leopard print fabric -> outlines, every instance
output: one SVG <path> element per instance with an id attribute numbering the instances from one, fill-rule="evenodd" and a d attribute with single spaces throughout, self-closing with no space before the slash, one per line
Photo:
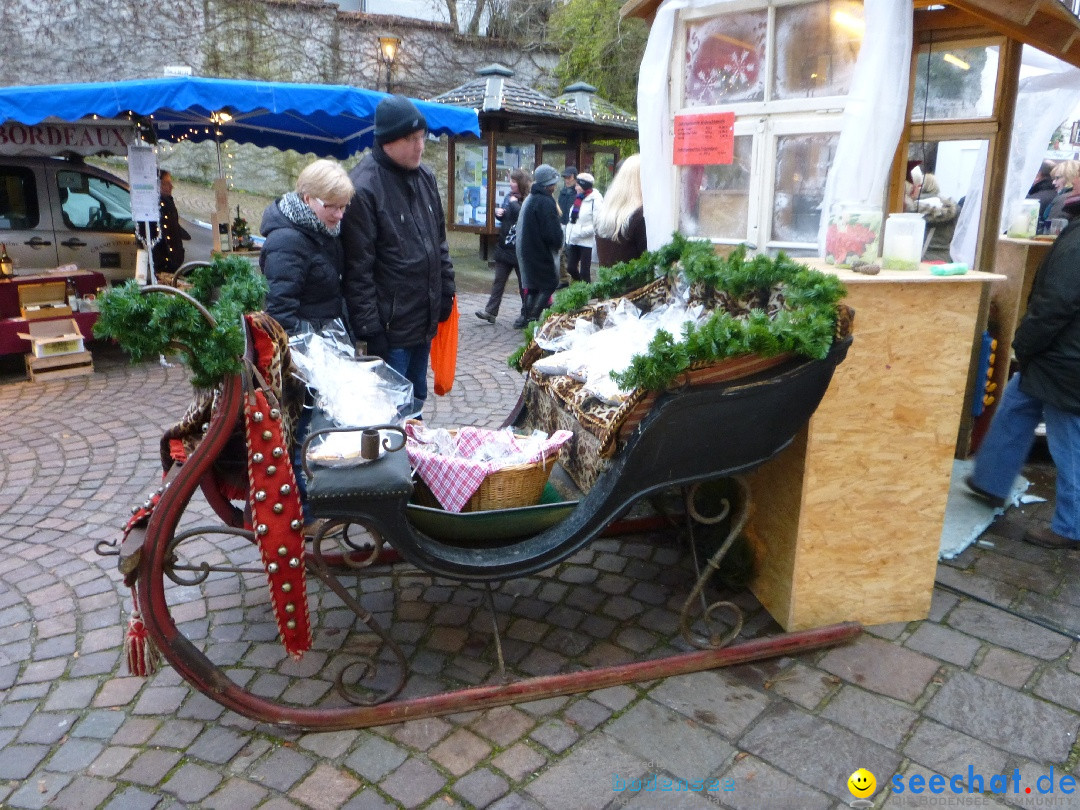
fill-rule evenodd
<path id="1" fill-rule="evenodd" d="M 256 357 L 255 364 L 266 381 L 269 390 L 282 405 L 284 417 L 283 430 L 291 454 L 295 439 L 295 430 L 304 404 L 305 386 L 296 376 L 288 344 L 288 337 L 283 328 L 268 314 L 261 312 L 246 315 L 246 323 L 251 330 L 259 330 L 268 337 L 272 348 L 264 357 Z M 220 393 L 218 389 L 196 389 L 193 400 L 181 418 L 164 432 L 159 447 L 163 469 L 168 470 L 174 462 L 184 462 L 199 444 L 217 406 Z"/>

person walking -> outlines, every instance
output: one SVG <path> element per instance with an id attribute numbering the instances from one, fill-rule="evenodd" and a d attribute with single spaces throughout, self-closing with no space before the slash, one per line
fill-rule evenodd
<path id="1" fill-rule="evenodd" d="M 622 161 L 604 199 L 597 216 L 595 242 L 596 255 L 599 267 L 609 267 L 621 262 L 630 261 L 640 256 L 647 250 L 646 231 L 643 209 L 643 200 L 640 173 L 640 154 L 629 155 Z"/>
<path id="2" fill-rule="evenodd" d="M 563 233 L 555 200 L 553 194 L 558 181 L 558 172 L 549 164 L 542 164 L 534 171 L 534 182 L 519 214 L 516 247 L 517 256 L 522 282 L 527 291 L 525 306 L 525 316 L 528 322 L 538 319 L 559 282 L 559 253 L 563 240 Z"/>
<path id="3" fill-rule="evenodd" d="M 1034 443 L 1035 429 L 1040 422 L 1045 421 L 1049 450 L 1057 468 L 1055 508 L 1050 526 L 1030 528 L 1023 536 L 1023 541 L 1050 549 L 1080 549 L 1080 221 L 1073 218 L 1058 237 L 1035 275 L 1026 313 L 1016 331 L 1013 346 L 1020 370 L 1009 380 L 977 456 L 972 474 L 964 482 L 976 496 L 994 506 L 1003 506 Z M 1080 202 L 1066 207 L 1066 215 L 1076 215 Z"/>
<path id="4" fill-rule="evenodd" d="M 595 224 L 597 211 L 603 201 L 603 195 L 594 188 L 594 176 L 584 171 L 577 175 L 577 193 L 566 229 L 566 238 L 568 257 L 567 271 L 573 280 L 589 283 L 591 279 L 591 264 L 593 250 L 595 246 Z"/>
<path id="5" fill-rule="evenodd" d="M 516 169 L 510 173 L 510 190 L 504 199 L 503 206 L 495 211 L 496 217 L 500 223 L 498 238 L 493 255 L 494 278 L 488 300 L 483 310 L 477 310 L 474 315 L 494 325 L 498 314 L 506 284 L 512 271 L 518 278 L 519 296 L 522 305 L 520 319 L 524 317 L 524 295 L 516 253 L 517 223 L 523 198 L 531 184 L 529 173 L 523 169 Z"/>
<path id="6" fill-rule="evenodd" d="M 375 111 L 374 144 L 370 152 L 349 175 L 357 191 L 341 225 L 345 259 L 343 283 L 345 301 L 352 334 L 367 354 L 378 356 L 413 383 L 416 410 L 421 409 L 428 395 L 427 376 L 431 342 L 440 323 L 450 317 L 455 293 L 455 278 L 446 237 L 444 210 L 434 173 L 421 163 L 427 132 L 427 120 L 408 98 L 393 95 L 380 101 Z"/>

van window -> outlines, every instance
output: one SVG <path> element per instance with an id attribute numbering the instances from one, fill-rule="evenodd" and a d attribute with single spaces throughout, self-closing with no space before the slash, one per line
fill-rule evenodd
<path id="1" fill-rule="evenodd" d="M 35 228 L 39 221 L 39 210 L 34 172 L 31 168 L 7 166 L 0 166 L 0 228 L 23 230 Z"/>
<path id="2" fill-rule="evenodd" d="M 81 175 L 78 182 L 72 182 L 71 172 L 57 173 L 58 192 L 64 221 L 69 228 L 111 232 L 134 231 L 129 192 L 119 185 L 92 175 Z"/>

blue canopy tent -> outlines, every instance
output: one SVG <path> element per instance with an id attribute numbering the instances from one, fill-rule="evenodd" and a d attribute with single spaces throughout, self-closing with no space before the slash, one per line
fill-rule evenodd
<path id="1" fill-rule="evenodd" d="M 0 122 L 13 121 L 30 126 L 52 119 L 76 121 L 94 116 L 109 119 L 141 118 L 150 120 L 159 140 L 201 142 L 227 140 L 343 159 L 373 144 L 374 109 L 386 93 L 348 86 L 191 77 L 172 77 L 129 81 L 5 87 L 0 89 Z M 481 136 L 476 110 L 415 100 L 433 134 Z"/>

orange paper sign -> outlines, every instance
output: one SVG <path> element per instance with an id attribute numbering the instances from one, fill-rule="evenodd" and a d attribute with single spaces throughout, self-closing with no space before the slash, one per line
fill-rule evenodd
<path id="1" fill-rule="evenodd" d="M 734 112 L 729 112 L 718 113 L 683 115 L 675 115 L 674 123 L 673 165 L 708 165 L 729 164 L 733 163 L 734 135 Z"/>

